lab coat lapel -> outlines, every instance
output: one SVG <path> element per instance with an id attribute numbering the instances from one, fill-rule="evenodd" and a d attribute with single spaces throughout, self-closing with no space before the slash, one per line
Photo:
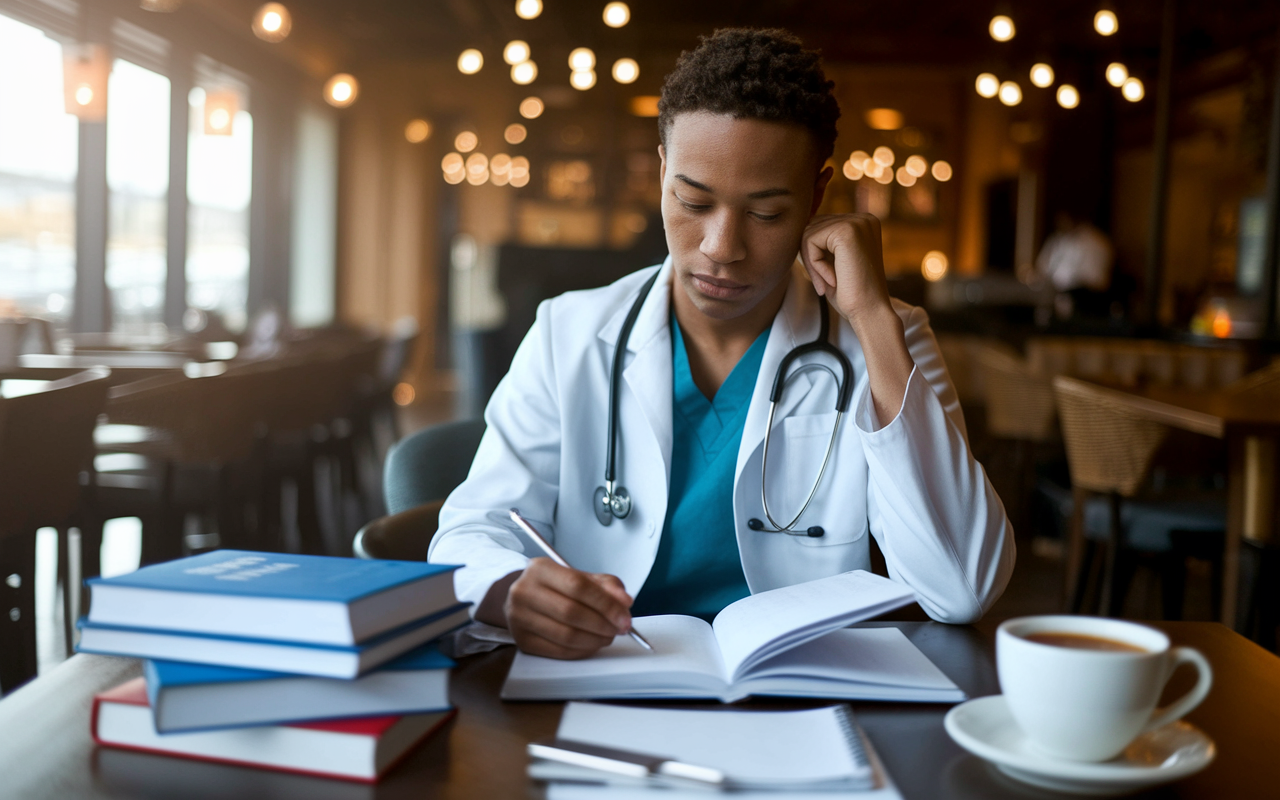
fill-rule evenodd
<path id="1" fill-rule="evenodd" d="M 671 263 L 669 256 L 660 269 L 659 275 L 642 308 L 626 345 L 631 356 L 630 363 L 623 370 L 623 379 L 645 418 L 662 454 L 665 474 L 669 476 L 673 433 L 671 398 L 673 381 L 672 350 L 669 325 L 669 310 Z M 632 302 L 626 302 L 600 332 L 598 337 L 610 345 L 609 354 L 611 360 L 622 324 Z M 632 433 L 620 437 L 623 441 Z"/>
<path id="2" fill-rule="evenodd" d="M 736 474 L 740 475 L 746 462 L 763 439 L 768 420 L 769 398 L 778 369 L 783 358 L 795 347 L 813 340 L 819 330 L 818 298 L 812 289 L 812 285 L 797 262 L 790 276 L 791 282 L 781 308 L 775 317 L 760 367 L 747 416 L 737 461 Z M 774 426 L 779 425 L 806 396 L 813 383 L 809 373 L 803 373 L 792 380 L 782 395 L 775 414 Z"/>

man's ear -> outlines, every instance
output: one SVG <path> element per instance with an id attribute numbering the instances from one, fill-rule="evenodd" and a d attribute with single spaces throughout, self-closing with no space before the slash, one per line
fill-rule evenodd
<path id="1" fill-rule="evenodd" d="M 666 167 L 665 158 L 665 150 L 664 145 L 659 144 L 658 148 L 658 152 L 660 160 L 660 186 L 665 185 L 665 171 Z"/>
<path id="2" fill-rule="evenodd" d="M 816 214 L 824 198 L 825 190 L 834 174 L 833 168 L 827 165 L 819 174 L 815 183 L 812 204 L 810 211 L 810 217 Z"/>

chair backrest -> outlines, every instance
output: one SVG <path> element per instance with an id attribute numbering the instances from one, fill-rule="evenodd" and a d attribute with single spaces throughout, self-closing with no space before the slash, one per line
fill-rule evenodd
<path id="1" fill-rule="evenodd" d="M 388 512 L 393 514 L 446 498 L 466 477 L 485 429 L 485 421 L 478 419 L 439 424 L 408 435 L 388 451 L 384 469 L 384 490 Z"/>
<path id="2" fill-rule="evenodd" d="M 1055 407 L 1052 386 L 1049 379 L 1033 373 L 1024 361 L 992 346 L 974 348 L 974 360 L 983 376 L 983 384 L 986 394 L 987 423 L 989 432 L 996 436 L 1033 441 L 1048 441 L 1055 437 Z"/>
<path id="3" fill-rule="evenodd" d="M 186 375 L 162 376 L 121 385 L 111 390 L 105 410 L 111 422 L 158 428 L 167 432 L 172 439 L 175 461 L 185 464 L 224 464 L 248 458 L 256 443 L 264 386 L 258 375 L 228 372 L 189 379 Z"/>
<path id="4" fill-rule="evenodd" d="M 75 509 L 81 492 L 80 474 L 90 465 L 94 452 L 93 431 L 106 402 L 110 371 L 95 368 L 52 383 L 46 390 L 12 398 L 0 398 L 0 536 L 40 526 L 62 524 Z"/>
<path id="5" fill-rule="evenodd" d="M 1140 488 L 1155 454 L 1169 431 L 1164 425 L 1138 416 L 1114 399 L 1115 391 L 1070 377 L 1058 376 L 1053 383 L 1073 487 L 1101 492 L 1115 492 L 1123 496 L 1132 496 Z"/>

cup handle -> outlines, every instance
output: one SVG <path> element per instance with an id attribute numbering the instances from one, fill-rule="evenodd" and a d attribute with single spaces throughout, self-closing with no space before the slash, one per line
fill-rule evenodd
<path id="1" fill-rule="evenodd" d="M 1142 731 L 1144 733 L 1157 729 L 1179 719 L 1199 705 L 1210 690 L 1212 683 L 1212 670 L 1206 658 L 1197 650 L 1186 647 L 1176 647 L 1169 651 L 1169 666 L 1166 678 L 1166 682 L 1180 664 L 1191 663 L 1197 668 L 1199 676 L 1196 686 L 1182 697 L 1163 709 L 1158 709 Z"/>

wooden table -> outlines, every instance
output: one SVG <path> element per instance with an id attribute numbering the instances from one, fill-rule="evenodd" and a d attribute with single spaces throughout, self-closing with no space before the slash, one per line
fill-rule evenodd
<path id="1" fill-rule="evenodd" d="M 463 660 L 453 677 L 450 697 L 461 712 L 444 731 L 425 742 L 379 784 L 373 786 L 96 747 L 89 738 L 89 711 L 93 694 L 139 674 L 138 661 L 80 654 L 0 702 L 0 795 L 28 800 L 73 798 L 236 798 L 339 800 L 363 798 L 542 798 L 543 787 L 526 779 L 524 747 L 530 740 L 555 733 L 562 703 L 504 703 L 497 696 L 514 650 L 506 649 Z M 1143 796 L 1163 798 L 1260 798 L 1280 785 L 1280 659 L 1217 623 L 1157 623 L 1176 643 L 1195 647 L 1205 653 L 1215 669 L 1215 685 L 1207 700 L 1187 718 L 1212 736 L 1220 750 L 1217 760 L 1202 773 Z M 1004 800 L 1064 797 L 1013 782 L 953 744 L 942 728 L 947 704 L 854 703 L 858 718 L 905 798 L 927 800 Z M 867 623 L 897 626 L 972 697 L 998 693 L 992 658 L 993 642 L 975 629 L 929 622 Z M 746 708 L 793 708 L 816 704 L 791 701 L 752 701 Z M 1172 694 L 1189 689 L 1192 675 L 1179 673 L 1169 688 Z"/>
<path id="2" fill-rule="evenodd" d="M 47 354 L 28 354 L 20 355 L 15 365 L 0 367 L 0 379 L 55 380 L 73 375 L 95 366 L 105 366 L 112 370 L 112 379 L 113 384 L 182 371 L 187 363 L 193 362 L 191 356 L 182 353 L 150 352 L 123 352 L 86 355 Z"/>
<path id="3" fill-rule="evenodd" d="M 1097 386 L 1099 394 L 1141 416 L 1171 427 L 1226 440 L 1228 447 L 1228 516 L 1223 565 L 1222 622 L 1236 630 L 1243 629 L 1239 599 L 1240 553 L 1243 540 L 1271 541 L 1275 524 L 1274 501 L 1276 490 L 1275 451 L 1280 432 L 1280 399 L 1261 393 L 1233 394 L 1227 391 L 1203 391 L 1165 387 L 1126 389 Z"/>

